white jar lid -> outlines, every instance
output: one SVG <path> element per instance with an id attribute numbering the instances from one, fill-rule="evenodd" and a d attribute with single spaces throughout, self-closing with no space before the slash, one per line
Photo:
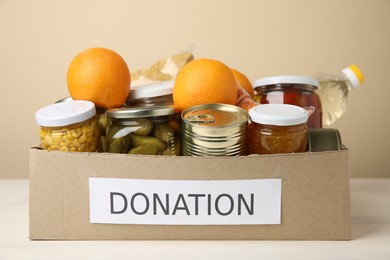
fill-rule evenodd
<path id="1" fill-rule="evenodd" d="M 165 81 L 154 83 L 139 85 L 132 87 L 131 88 L 130 92 L 129 99 L 136 99 L 154 97 L 168 95 L 172 94 L 173 92 L 174 81 L 172 80 L 170 81 Z"/>
<path id="2" fill-rule="evenodd" d="M 57 103 L 49 105 L 38 110 L 35 114 L 36 121 L 39 125 L 43 126 L 54 127 L 65 126 L 77 123 L 82 122 L 89 119 L 95 115 L 96 111 L 94 103 L 90 101 L 80 100 L 70 101 Z"/>
<path id="3" fill-rule="evenodd" d="M 282 126 L 289 126 L 301 124 L 306 123 L 308 119 L 308 112 L 303 108 L 298 106 L 286 104 L 264 104 L 253 107 L 249 111 L 250 120 L 256 123 L 269 125 Z"/>
<path id="4" fill-rule="evenodd" d="M 259 79 L 254 82 L 253 87 L 256 88 L 262 86 L 272 85 L 283 84 L 300 84 L 309 85 L 313 86 L 317 88 L 319 87 L 319 82 L 316 80 L 310 77 L 302 76 L 275 76 L 271 77 L 268 77 Z"/>

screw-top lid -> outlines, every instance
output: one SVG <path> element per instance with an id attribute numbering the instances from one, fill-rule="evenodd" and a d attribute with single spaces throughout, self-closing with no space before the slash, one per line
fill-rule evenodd
<path id="1" fill-rule="evenodd" d="M 289 126 L 301 124 L 306 123 L 308 119 L 308 112 L 301 107 L 293 105 L 285 104 L 263 104 L 254 107 L 249 110 L 249 115 L 251 121 L 256 123 L 269 125 L 282 126 Z"/>
<path id="2" fill-rule="evenodd" d="M 365 78 L 363 73 L 362 72 L 356 65 L 353 64 L 348 67 L 342 70 L 342 72 L 346 78 L 350 81 L 353 88 L 356 88 L 365 81 Z"/>
<path id="3" fill-rule="evenodd" d="M 302 76 L 275 76 L 271 77 L 268 77 L 259 79 L 255 81 L 253 85 L 254 89 L 261 86 L 275 85 L 280 84 L 298 84 L 309 85 L 313 86 L 317 88 L 319 87 L 319 82 L 316 80 L 310 77 Z"/>
<path id="4" fill-rule="evenodd" d="M 129 108 L 125 107 L 116 109 L 110 109 L 106 111 L 106 115 L 108 118 L 117 119 L 131 119 L 145 117 L 155 117 L 173 115 L 177 112 L 174 106 L 154 106 L 152 107 L 139 107 Z"/>
<path id="5" fill-rule="evenodd" d="M 153 97 L 162 96 L 172 94 L 173 90 L 174 82 L 173 80 L 169 81 L 164 81 L 160 82 L 141 85 L 136 86 L 132 87 L 130 93 L 128 101 L 134 99 L 146 98 Z"/>
<path id="6" fill-rule="evenodd" d="M 89 119 L 95 115 L 96 111 L 94 103 L 90 101 L 80 100 L 74 101 L 62 102 L 49 105 L 38 110 L 35 114 L 36 121 L 39 125 L 44 126 L 52 127 L 65 126 L 77 123 L 82 122 Z"/>

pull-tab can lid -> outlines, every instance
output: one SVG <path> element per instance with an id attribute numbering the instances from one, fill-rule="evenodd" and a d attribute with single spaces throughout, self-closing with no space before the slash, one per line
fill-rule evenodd
<path id="1" fill-rule="evenodd" d="M 248 115 L 246 111 L 239 107 L 231 105 L 214 103 L 212 104 L 207 104 L 190 107 L 182 112 L 182 119 L 186 122 L 190 123 L 191 125 L 195 125 L 203 127 L 230 127 L 236 125 L 240 125 L 248 120 Z"/>

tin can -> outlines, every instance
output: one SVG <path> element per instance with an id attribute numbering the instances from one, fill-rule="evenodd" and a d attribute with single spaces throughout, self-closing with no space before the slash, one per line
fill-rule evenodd
<path id="1" fill-rule="evenodd" d="M 323 128 L 319 129 L 309 129 L 308 132 L 308 151 L 311 152 L 342 150 L 343 147 L 340 133 L 337 129 L 329 128 Z"/>
<path id="2" fill-rule="evenodd" d="M 237 106 L 222 104 L 205 104 L 191 107 L 183 111 L 181 115 L 182 119 L 182 154 L 186 156 L 237 156 L 246 154 L 246 145 L 247 123 L 249 117 L 247 111 Z"/>

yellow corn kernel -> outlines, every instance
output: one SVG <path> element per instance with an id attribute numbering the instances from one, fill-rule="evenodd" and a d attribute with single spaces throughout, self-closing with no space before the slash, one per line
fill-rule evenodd
<path id="1" fill-rule="evenodd" d="M 60 145 L 59 150 L 64 151 L 69 151 L 70 150 L 69 147 L 65 146 L 61 146 Z"/>
<path id="2" fill-rule="evenodd" d="M 72 143 L 75 147 L 79 147 L 80 145 L 79 141 L 77 140 L 79 139 L 74 139 L 72 142 Z"/>
<path id="3" fill-rule="evenodd" d="M 81 144 L 77 149 L 77 151 L 82 152 L 84 152 L 86 148 L 87 147 L 83 144 Z"/>
<path id="4" fill-rule="evenodd" d="M 70 131 L 71 135 L 75 138 L 79 137 L 81 133 L 81 130 L 78 128 L 74 129 L 73 129 Z"/>
<path id="5" fill-rule="evenodd" d="M 85 143 L 87 139 L 87 135 L 85 133 L 83 134 L 82 134 L 78 140 L 81 144 Z"/>
<path id="6" fill-rule="evenodd" d="M 49 135 L 45 135 L 44 139 L 46 143 L 48 143 L 50 146 L 52 144 L 53 140 L 51 136 Z"/>

